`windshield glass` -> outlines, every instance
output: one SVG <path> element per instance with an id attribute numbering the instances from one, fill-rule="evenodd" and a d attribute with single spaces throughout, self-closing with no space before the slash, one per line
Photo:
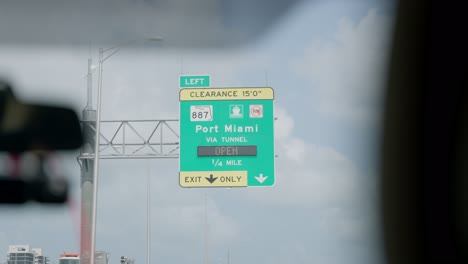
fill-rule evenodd
<path id="1" fill-rule="evenodd" d="M 104 252 L 104 262 L 150 263 L 360 263 L 383 263 L 377 203 L 377 156 L 382 106 L 382 92 L 394 12 L 392 1 L 307 1 L 299 2 L 256 41 L 236 49 L 179 49 L 165 46 L 164 38 L 153 44 L 136 42 L 100 55 L 99 49 L 112 48 L 87 41 L 88 45 L 13 45 L 9 43 L 0 46 L 0 74 L 14 83 L 16 95 L 26 101 L 51 102 L 71 106 L 82 119 L 94 118 L 97 107 L 97 89 L 101 87 L 101 155 L 99 174 L 96 225 L 96 250 Z M 70 200 L 62 207 L 44 206 L 32 203 L 21 207 L 4 206 L 0 207 L 0 263 L 23 264 L 9 249 L 9 245 L 27 245 L 43 249 L 51 264 L 79 264 L 79 260 L 59 259 L 62 252 L 80 252 L 80 248 L 90 248 L 79 239 L 89 239 L 93 218 L 82 211 L 91 212 L 93 187 L 87 171 L 93 158 L 92 143 L 80 151 L 54 153 L 53 163 L 69 181 L 71 188 Z M 219 107 L 220 101 L 195 104 L 180 100 L 181 75 L 209 76 L 211 88 L 272 88 L 273 95 L 252 103 L 231 102 Z M 194 145 L 193 156 L 209 161 L 209 166 L 223 172 L 244 164 L 248 158 L 255 158 L 252 169 L 271 163 L 271 171 L 260 171 L 244 183 L 257 186 L 242 186 L 243 176 L 224 174 L 180 177 L 182 142 L 186 146 Z M 201 149 L 197 155 L 196 146 L 257 146 L 253 148 Z M 212 188 L 196 187 L 197 179 L 211 185 L 230 179 L 224 186 Z M 178 120 L 192 106 L 192 114 L 184 117 L 193 128 L 185 128 Z M 273 116 L 271 132 L 263 131 L 269 112 Z M 226 122 L 214 127 L 219 111 L 223 111 Z M 3 168 L 8 171 L 12 157 L 3 155 Z M 123 43 L 132 40 L 131 35 L 116 33 Z M 270 147 L 273 162 L 261 151 Z M 128 1 L 129 5 L 145 5 L 144 1 Z M 274 143 L 261 143 L 273 134 Z M 88 84 L 93 92 L 88 96 Z M 188 166 L 200 166 L 196 161 Z M 257 123 L 243 123 L 239 119 Z M 264 96 L 270 90 L 261 90 Z M 157 155 L 150 159 L 144 155 Z"/>

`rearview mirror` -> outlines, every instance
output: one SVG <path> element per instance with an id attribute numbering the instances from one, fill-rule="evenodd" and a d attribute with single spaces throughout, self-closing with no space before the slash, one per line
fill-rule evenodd
<path id="1" fill-rule="evenodd" d="M 0 151 L 9 152 L 13 157 L 30 151 L 36 158 L 37 163 L 30 162 L 26 164 L 27 169 L 0 172 L 0 204 L 20 204 L 31 200 L 43 203 L 61 204 L 67 202 L 68 192 L 68 181 L 61 175 L 57 175 L 45 169 L 46 161 L 50 151 L 61 150 L 71 150 L 79 148 L 83 142 L 80 123 L 77 114 L 71 109 L 63 107 L 22 103 L 14 95 L 12 89 L 7 83 L 0 81 Z M 19 167 L 17 159 L 13 167 Z"/>
<path id="2" fill-rule="evenodd" d="M 14 96 L 11 87 L 5 83 L 0 83 L 0 151 L 17 152 L 22 152 L 30 150 L 70 150 L 79 148 L 83 141 L 81 133 L 80 123 L 77 115 L 73 110 L 63 107 L 32 104 L 28 104 L 18 101 Z"/>

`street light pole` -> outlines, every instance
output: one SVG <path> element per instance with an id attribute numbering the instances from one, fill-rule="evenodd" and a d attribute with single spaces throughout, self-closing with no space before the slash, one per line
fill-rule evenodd
<path id="1" fill-rule="evenodd" d="M 101 100 L 102 80 L 103 66 L 104 58 L 103 60 L 104 50 L 100 47 L 99 56 L 99 67 L 98 84 L 97 99 L 96 122 L 96 127 L 95 146 L 94 150 L 95 152 L 94 165 L 94 169 L 93 176 L 94 174 L 93 195 L 93 209 L 91 229 L 91 242 L 90 263 L 95 264 L 95 251 L 96 233 L 97 211 L 97 204 L 98 183 L 99 161 L 99 154 L 100 132 L 101 110 Z"/>
<path id="2" fill-rule="evenodd" d="M 113 55 L 119 51 L 122 46 L 128 45 L 133 43 L 137 40 L 133 40 L 124 44 L 105 49 L 101 48 L 99 50 L 99 64 L 98 85 L 97 98 L 96 121 L 96 131 L 94 151 L 95 152 L 93 172 L 94 177 L 93 182 L 93 202 L 91 230 L 91 241 L 90 264 L 95 264 L 96 233 L 97 212 L 98 198 L 97 194 L 98 192 L 99 158 L 100 132 L 102 96 L 102 83 L 103 63 Z M 152 37 L 145 40 L 152 41 L 162 41 L 163 39 L 159 37 Z M 110 54 L 104 57 L 106 52 L 111 52 Z M 149 262 L 149 256 L 148 259 Z"/>
<path id="3" fill-rule="evenodd" d="M 149 159 L 145 162 L 147 162 L 147 206 L 147 264 L 150 264 L 150 246 L 151 232 L 150 221 L 151 217 L 150 204 L 151 199 L 150 198 L 150 163 Z"/>
<path id="4" fill-rule="evenodd" d="M 204 264 L 207 264 L 208 262 L 208 253 L 207 249 L 208 239 L 208 232 L 207 208 L 207 195 L 205 192 L 204 197 Z"/>

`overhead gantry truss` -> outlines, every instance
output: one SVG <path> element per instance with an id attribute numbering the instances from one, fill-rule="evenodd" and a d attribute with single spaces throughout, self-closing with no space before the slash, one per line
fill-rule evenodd
<path id="1" fill-rule="evenodd" d="M 167 119 L 165 120 L 125 120 L 101 121 L 99 152 L 99 159 L 142 159 L 165 158 L 179 158 L 179 119 Z M 95 121 L 82 121 L 83 130 L 90 129 L 96 134 Z M 95 153 L 85 153 L 83 147 L 78 160 L 95 159 Z"/>

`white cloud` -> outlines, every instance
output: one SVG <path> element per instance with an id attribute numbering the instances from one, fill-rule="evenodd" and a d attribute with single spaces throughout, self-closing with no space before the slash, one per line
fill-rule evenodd
<path id="1" fill-rule="evenodd" d="M 277 108 L 277 112 L 282 116 L 277 120 L 275 125 L 279 128 L 280 135 L 276 140 L 276 151 L 279 156 L 276 160 L 276 174 L 275 185 L 271 188 L 251 190 L 251 194 L 256 194 L 257 199 L 276 205 L 303 206 L 317 208 L 321 209 L 330 207 L 346 205 L 355 198 L 359 197 L 361 189 L 367 187 L 363 183 L 363 176 L 351 160 L 341 154 L 332 148 L 309 143 L 298 137 L 293 134 L 294 128 L 294 122 L 285 109 Z M 282 122 L 284 120 L 284 127 Z"/>
<path id="2" fill-rule="evenodd" d="M 255 201 L 266 207 L 277 208 L 296 208 L 309 212 L 310 226 L 316 236 L 312 238 L 305 244 L 307 249 L 313 247 L 314 251 L 302 259 L 309 261 L 313 260 L 319 263 L 341 263 L 352 254 L 334 255 L 332 250 L 346 250 L 356 245 L 355 259 L 371 259 L 377 255 L 362 253 L 362 248 L 371 247 L 374 252 L 379 252 L 379 237 L 375 206 L 377 188 L 376 184 L 375 173 L 367 171 L 363 172 L 348 158 L 331 147 L 311 143 L 295 135 L 294 120 L 285 109 L 278 108 L 276 112 L 282 116 L 276 122 L 277 127 L 283 127 L 282 119 L 285 123 L 280 136 L 276 138 L 276 150 L 279 156 L 276 160 L 276 181 L 274 186 L 269 188 L 253 188 L 245 190 L 246 194 L 245 199 L 251 202 Z M 302 261 L 297 255 L 295 260 Z M 297 251 L 291 249 L 291 253 Z"/>
<path id="3" fill-rule="evenodd" d="M 160 228 L 164 230 L 159 234 L 168 239 L 174 239 L 175 234 L 184 240 L 191 239 L 204 231 L 204 217 L 205 211 L 203 205 L 179 205 L 177 206 L 165 206 L 158 213 L 162 216 L 157 219 Z M 240 228 L 237 222 L 233 219 L 221 213 L 215 203 L 211 201 L 207 208 L 207 218 L 210 224 L 208 230 L 210 241 L 216 244 L 226 243 L 235 240 L 239 234 Z"/>
<path id="4" fill-rule="evenodd" d="M 365 17 L 357 23 L 347 18 L 342 18 L 338 23 L 338 30 L 331 40 L 313 42 L 305 49 L 304 56 L 292 63 L 292 69 L 299 74 L 310 81 L 309 86 L 318 93 L 318 110 L 326 116 L 347 120 L 353 120 L 361 122 L 373 121 L 378 116 L 380 97 L 383 87 L 387 57 L 389 50 L 391 26 L 391 18 L 379 13 L 375 9 L 371 9 Z"/>
<path id="5" fill-rule="evenodd" d="M 275 122 L 275 139 L 278 140 L 284 139 L 290 136 L 294 127 L 294 121 L 291 116 L 289 116 L 284 108 L 279 107 L 275 107 L 274 112 L 274 114 L 277 119 Z"/>
<path id="6" fill-rule="evenodd" d="M 115 240 L 123 240 L 128 244 L 146 243 L 146 204 L 147 181 L 146 177 L 147 167 L 146 161 L 136 160 L 124 160 L 125 167 L 115 165 L 116 161 L 107 161 L 102 163 L 100 186 L 98 224 L 100 229 L 98 236 L 101 245 L 112 245 Z M 163 249 L 167 250 L 174 246 L 190 251 L 193 250 L 193 245 L 198 245 L 203 237 L 205 208 L 203 202 L 203 191 L 194 189 L 183 189 L 178 185 L 177 176 L 177 160 L 166 161 L 160 160 L 151 162 L 151 223 L 152 235 L 156 237 L 156 242 L 166 241 L 162 245 Z M 217 201 L 208 196 L 207 215 L 210 224 L 208 229 L 210 243 L 217 245 L 227 244 L 237 240 L 241 229 L 237 220 L 223 212 Z M 136 248 L 127 248 L 135 256 L 140 253 Z M 119 250 L 125 250 L 125 244 L 121 244 Z M 111 250 L 116 251 L 117 246 L 113 245 Z"/>

